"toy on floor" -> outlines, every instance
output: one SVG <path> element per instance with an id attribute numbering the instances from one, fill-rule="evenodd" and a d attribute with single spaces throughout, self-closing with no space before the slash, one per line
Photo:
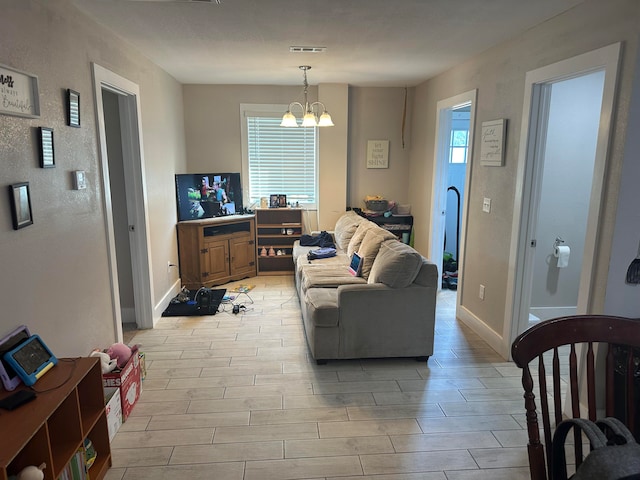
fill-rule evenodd
<path id="1" fill-rule="evenodd" d="M 116 359 L 118 368 L 124 367 L 130 358 L 132 354 L 132 349 L 128 346 L 122 343 L 114 343 L 107 349 L 107 353 L 112 360 Z"/>
<path id="2" fill-rule="evenodd" d="M 92 357 L 97 357 L 100 359 L 102 374 L 109 373 L 115 369 L 117 365 L 117 360 L 111 358 L 109 354 L 101 351 L 98 349 L 93 350 L 90 355 Z"/>

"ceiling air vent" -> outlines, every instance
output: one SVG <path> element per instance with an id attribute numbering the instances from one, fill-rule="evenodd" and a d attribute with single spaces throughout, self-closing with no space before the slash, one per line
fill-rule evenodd
<path id="1" fill-rule="evenodd" d="M 293 53 L 322 53 L 326 52 L 327 48 L 327 47 L 302 46 L 290 46 L 289 51 Z"/>

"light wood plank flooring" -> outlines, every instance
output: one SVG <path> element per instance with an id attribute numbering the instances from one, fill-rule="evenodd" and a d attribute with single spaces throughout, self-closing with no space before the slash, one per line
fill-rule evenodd
<path id="1" fill-rule="evenodd" d="M 243 314 L 233 315 L 230 307 L 214 316 L 162 318 L 154 330 L 129 332 L 133 343 L 140 343 L 147 356 L 147 375 L 139 403 L 112 443 L 114 465 L 106 480 L 214 479 L 219 480 L 473 480 L 529 479 L 520 370 L 512 363 L 505 362 L 479 337 L 455 319 L 455 292 L 443 291 L 438 298 L 434 356 L 426 364 L 407 359 L 333 361 L 318 367 L 308 353 L 292 277 L 254 277 L 243 282 L 257 285 L 251 293 L 252 305 L 244 295 L 237 300 L 247 307 Z M 235 283 L 223 286 L 230 290 Z"/>

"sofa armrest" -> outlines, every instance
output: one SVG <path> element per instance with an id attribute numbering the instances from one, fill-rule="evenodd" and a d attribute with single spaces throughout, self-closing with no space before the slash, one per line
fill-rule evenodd
<path id="1" fill-rule="evenodd" d="M 379 356 L 430 356 L 433 352 L 433 344 L 437 287 L 424 287 L 414 284 L 406 288 L 394 289 L 381 283 L 362 285 L 345 285 L 338 287 L 338 304 L 339 314 L 338 327 L 340 331 L 340 350 L 343 355 L 347 352 L 352 358 L 371 356 L 373 351 Z"/>

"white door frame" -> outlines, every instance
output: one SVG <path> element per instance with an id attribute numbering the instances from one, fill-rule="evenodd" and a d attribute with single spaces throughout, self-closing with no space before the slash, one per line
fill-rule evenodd
<path id="1" fill-rule="evenodd" d="M 441 274 L 444 248 L 444 231 L 446 216 L 446 201 L 447 189 L 446 184 L 448 168 L 448 156 L 444 154 L 449 152 L 450 144 L 449 132 L 451 128 L 448 111 L 470 104 L 469 140 L 465 178 L 465 188 L 459 244 L 458 273 L 460 278 L 463 278 L 466 231 L 469 193 L 471 181 L 471 164 L 473 156 L 473 143 L 477 90 L 475 89 L 437 102 L 436 115 L 436 125 L 432 195 L 431 201 L 432 209 L 428 250 L 430 257 L 438 266 L 438 270 Z M 459 309 L 462 296 L 462 285 L 459 281 L 456 305 L 456 310 Z M 438 290 L 442 283 L 438 280 Z"/>
<path id="2" fill-rule="evenodd" d="M 621 44 L 617 43 L 531 71 L 526 74 L 523 112 L 516 182 L 510 250 L 503 336 L 503 351 L 510 354 L 510 346 L 520 331 L 526 328 L 530 306 L 532 257 L 530 241 L 527 234 L 532 212 L 537 205 L 537 183 L 535 179 L 540 167 L 536 167 L 536 155 L 543 146 L 538 134 L 539 120 L 543 118 L 549 84 L 600 70 L 605 70 L 604 89 L 597 142 L 584 251 L 577 305 L 577 313 L 590 313 L 592 309 L 592 283 L 594 271 L 594 260 L 598 242 L 598 228 L 600 224 L 601 204 L 608 153 L 612 117 L 620 55 Z"/>
<path id="3" fill-rule="evenodd" d="M 102 173 L 103 201 L 104 206 L 112 301 L 114 316 L 114 330 L 118 341 L 122 341 L 122 323 L 117 268 L 116 250 L 110 182 L 102 92 L 105 89 L 118 95 L 121 127 L 123 157 L 129 161 L 124 161 L 125 183 L 131 254 L 136 324 L 141 329 L 153 327 L 153 298 L 152 275 L 149 257 L 150 247 L 148 235 L 149 228 L 142 142 L 141 110 L 138 85 L 96 64 L 92 63 L 100 158 Z"/>

